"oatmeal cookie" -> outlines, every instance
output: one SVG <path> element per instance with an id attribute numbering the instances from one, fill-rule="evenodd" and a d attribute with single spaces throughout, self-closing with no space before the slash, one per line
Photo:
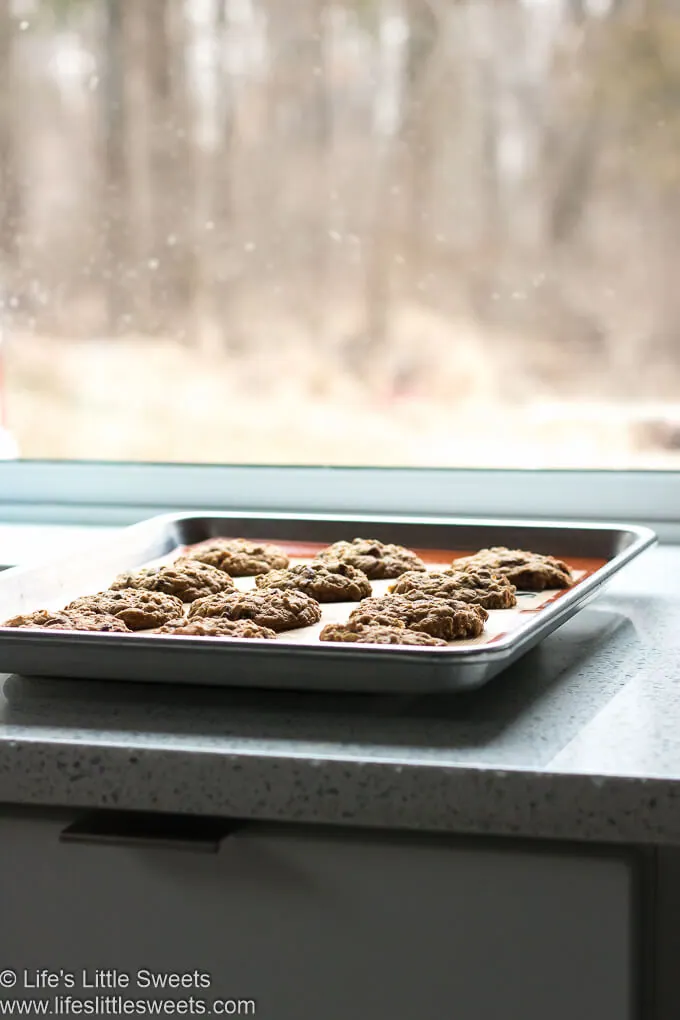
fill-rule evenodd
<path id="1" fill-rule="evenodd" d="M 362 571 L 341 560 L 328 560 L 307 565 L 299 564 L 284 570 L 275 570 L 257 577 L 256 584 L 259 589 L 293 590 L 302 591 L 322 603 L 359 601 L 371 595 L 372 589 L 367 577 Z"/>
<path id="2" fill-rule="evenodd" d="M 132 588 L 160 592 L 178 597 L 183 602 L 188 603 L 207 595 L 236 590 L 231 577 L 225 572 L 200 561 L 187 558 L 182 558 L 169 565 L 145 568 L 120 574 L 110 586 L 110 590 L 120 590 Z"/>
<path id="3" fill-rule="evenodd" d="M 413 600 L 407 596 L 394 594 L 364 600 L 350 615 L 349 622 L 365 625 L 393 626 L 396 622 L 400 622 L 410 629 L 424 632 L 447 641 L 477 637 L 482 633 L 488 614 L 481 606 L 468 604 L 461 601 L 448 601 L 431 597 Z"/>
<path id="4" fill-rule="evenodd" d="M 16 616 L 1 624 L 2 627 L 40 629 L 57 629 L 100 632 L 130 633 L 129 629 L 123 621 L 114 616 L 103 613 L 95 614 L 90 614 L 67 610 L 56 612 L 48 610 L 39 610 L 29 614 Z"/>
<path id="5" fill-rule="evenodd" d="M 426 571 L 426 565 L 414 552 L 399 545 L 388 544 L 372 539 L 355 538 L 351 541 L 338 541 L 317 554 L 316 560 L 323 562 L 340 560 L 360 570 L 371 580 L 394 578 L 408 571 Z"/>
<path id="6" fill-rule="evenodd" d="M 433 597 L 464 602 L 479 605 L 486 609 L 504 609 L 511 608 L 517 604 L 515 586 L 504 576 L 482 568 L 471 570 L 465 571 L 450 571 L 423 573 L 409 572 L 403 575 L 389 587 L 390 593 L 406 595 L 411 598 Z"/>
<path id="7" fill-rule="evenodd" d="M 504 547 L 493 547 L 489 549 L 483 549 L 471 556 L 453 560 L 452 570 L 476 571 L 480 568 L 486 568 L 495 573 L 505 576 L 517 589 L 528 591 L 543 591 L 547 589 L 562 589 L 570 587 L 574 581 L 569 566 L 564 562 L 551 556 L 520 550 L 511 550 Z"/>
<path id="8" fill-rule="evenodd" d="M 327 624 L 320 633 L 320 640 L 333 642 L 431 646 L 446 646 L 446 641 L 433 637 L 426 633 L 408 629 L 402 624 L 395 624 L 391 626 L 365 625 L 354 623 L 344 624 Z"/>
<path id="9" fill-rule="evenodd" d="M 212 595 L 195 601 L 189 611 L 189 619 L 204 618 L 222 618 L 230 620 L 250 620 L 262 627 L 269 628 L 277 632 L 304 627 L 318 622 L 321 618 L 321 608 L 318 602 L 303 592 L 270 590 L 264 591 Z"/>
<path id="10" fill-rule="evenodd" d="M 239 620 L 233 621 L 221 618 L 203 619 L 198 618 L 190 621 L 184 620 L 175 621 L 157 629 L 152 633 L 188 636 L 200 636 L 220 638 L 254 638 L 273 639 L 277 636 L 273 630 L 259 626 L 249 620 Z"/>
<path id="11" fill-rule="evenodd" d="M 283 550 L 274 545 L 253 543 L 244 539 L 234 539 L 216 538 L 199 544 L 186 553 L 184 557 L 206 563 L 219 569 L 234 577 L 250 576 L 262 574 L 274 569 L 285 569 L 289 564 L 289 558 Z"/>
<path id="12" fill-rule="evenodd" d="M 181 600 L 168 594 L 128 588 L 114 591 L 106 591 L 76 599 L 68 605 L 66 609 L 88 614 L 109 614 L 123 621 L 129 629 L 134 631 L 155 628 L 183 616 L 183 606 Z"/>

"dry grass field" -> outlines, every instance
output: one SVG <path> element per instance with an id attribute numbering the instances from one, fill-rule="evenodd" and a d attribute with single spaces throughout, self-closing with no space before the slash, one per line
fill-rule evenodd
<path id="1" fill-rule="evenodd" d="M 680 410 L 662 406 L 639 409 L 629 403 L 539 400 L 509 401 L 502 396 L 508 370 L 490 369 L 477 347 L 477 365 L 470 356 L 470 342 L 463 345 L 468 360 L 453 355 L 449 364 L 436 360 L 412 387 L 398 385 L 388 370 L 358 381 L 327 355 L 281 346 L 277 354 L 237 356 L 206 350 L 191 350 L 175 342 L 139 337 L 92 341 L 56 339 L 25 335 L 12 337 L 6 349 L 6 386 L 9 424 L 23 457 L 191 462 L 271 463 L 488 467 L 607 467 L 680 468 L 680 450 L 662 447 L 666 419 L 680 418 Z"/>

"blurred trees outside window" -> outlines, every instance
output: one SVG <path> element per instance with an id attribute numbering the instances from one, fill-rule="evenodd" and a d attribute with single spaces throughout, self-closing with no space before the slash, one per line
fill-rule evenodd
<path id="1" fill-rule="evenodd" d="M 0 0 L 0 308 L 9 422 L 24 456 L 178 460 L 513 466 L 678 466 L 680 349 L 680 0 Z"/>

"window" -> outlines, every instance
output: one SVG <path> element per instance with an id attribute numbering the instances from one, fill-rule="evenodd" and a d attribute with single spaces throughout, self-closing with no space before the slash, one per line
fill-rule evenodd
<path id="1" fill-rule="evenodd" d="M 680 9 L 670 0 L 211 0 L 0 0 L 0 313 L 5 452 L 39 459 L 480 468 L 677 468 L 680 463 L 680 290 L 676 282 L 680 213 Z"/>

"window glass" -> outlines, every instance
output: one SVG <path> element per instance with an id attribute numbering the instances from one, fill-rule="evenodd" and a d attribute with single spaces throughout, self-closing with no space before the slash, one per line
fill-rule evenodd
<path id="1" fill-rule="evenodd" d="M 680 4 L 673 0 L 22 0 L 0 0 L 0 452 L 29 458 L 474 467 L 680 467 Z"/>

